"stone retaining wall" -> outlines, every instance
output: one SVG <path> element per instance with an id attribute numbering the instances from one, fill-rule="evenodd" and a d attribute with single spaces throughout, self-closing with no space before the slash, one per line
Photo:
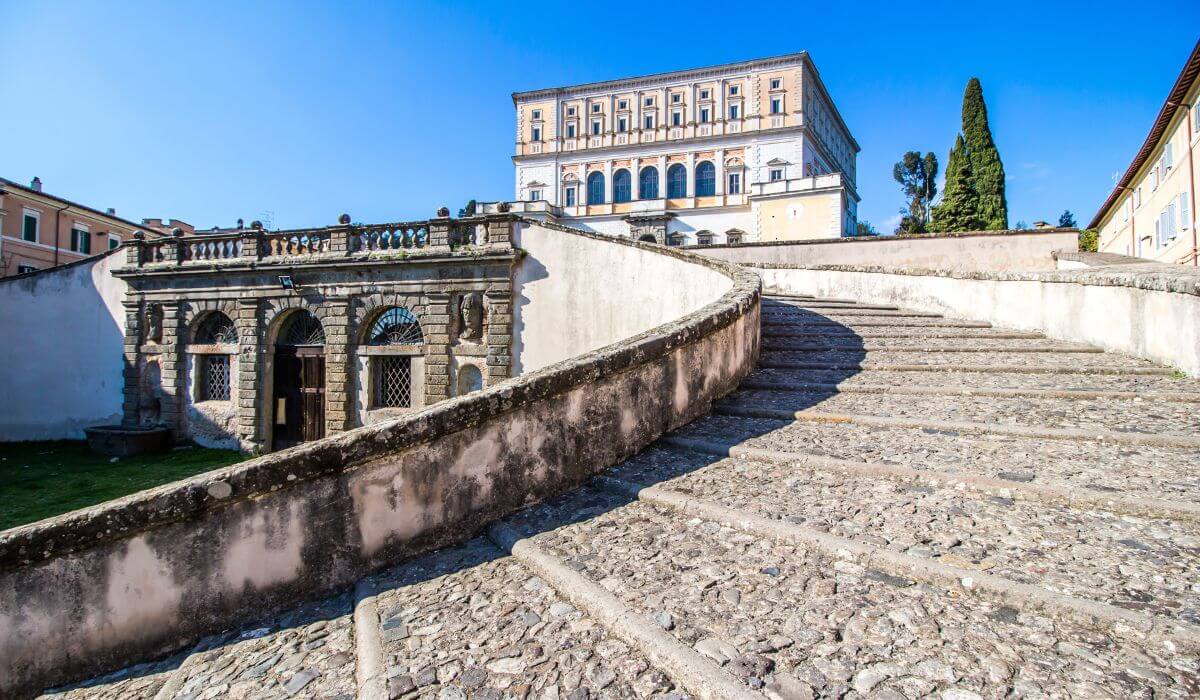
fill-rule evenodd
<path id="1" fill-rule="evenodd" d="M 1074 229 L 1048 229 L 1033 231 L 996 231 L 847 238 L 720 245 L 688 248 L 704 255 L 731 262 L 800 265 L 875 265 L 980 271 L 1027 270 L 1050 270 L 1055 268 L 1054 250 L 1076 250 L 1078 231 Z"/>
<path id="2" fill-rule="evenodd" d="M 430 549 L 466 539 L 495 518 L 570 487 L 634 453 L 664 433 L 707 412 L 713 400 L 732 390 L 755 364 L 759 349 L 759 281 L 747 270 L 659 247 L 558 230 L 556 234 L 627 248 L 638 256 L 670 256 L 690 264 L 675 267 L 674 285 L 711 295 L 702 308 L 594 351 L 559 362 L 476 393 L 443 402 L 397 420 L 358 429 L 74 513 L 0 533 L 0 697 L 18 696 L 180 648 L 204 635 L 349 584 L 368 571 Z M 593 305 L 622 304 L 628 289 L 593 289 Z M 539 265 L 538 235 L 525 238 L 523 265 Z M 574 274 L 565 262 L 548 274 Z M 713 288 L 714 269 L 729 283 Z"/>
<path id="3" fill-rule="evenodd" d="M 764 289 L 777 292 L 852 299 L 865 302 L 886 302 L 1009 328 L 1044 332 L 1050 338 L 1087 343 L 1171 365 L 1193 376 L 1200 376 L 1200 275 L 1187 267 L 1152 264 L 1103 266 L 1077 270 L 1031 273 L 965 272 L 854 266 L 812 266 L 761 265 L 754 268 L 761 276 Z"/>

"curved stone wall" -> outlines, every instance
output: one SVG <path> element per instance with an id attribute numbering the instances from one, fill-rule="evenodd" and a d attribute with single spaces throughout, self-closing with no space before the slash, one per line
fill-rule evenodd
<path id="1" fill-rule="evenodd" d="M 754 268 L 761 276 L 765 289 L 778 292 L 851 299 L 868 302 L 887 302 L 1015 329 L 1039 331 L 1051 338 L 1091 344 L 1173 366 L 1192 376 L 1200 376 L 1200 274 L 1183 266 L 1149 264 L 1108 266 L 1050 272 L 959 272 L 881 267 L 760 265 Z"/>
<path id="2" fill-rule="evenodd" d="M 748 270 L 659 247 L 556 230 L 557 236 L 527 236 L 522 264 L 541 265 L 538 238 L 558 246 L 575 239 L 582 247 L 619 246 L 631 256 L 671 257 L 672 283 L 686 299 L 706 301 L 699 309 L 649 329 L 630 327 L 630 337 L 469 395 L 437 404 L 398 420 L 365 427 L 81 511 L 0 533 L 0 696 L 19 695 L 177 649 L 204 635 L 302 599 L 349 585 L 366 572 L 420 552 L 465 539 L 497 517 L 575 485 L 643 448 L 658 436 L 707 412 L 713 400 L 732 390 L 755 364 L 759 349 L 759 280 Z M 622 304 L 634 290 L 593 289 L 593 305 Z M 590 258 L 568 255 L 550 274 L 570 275 Z"/>

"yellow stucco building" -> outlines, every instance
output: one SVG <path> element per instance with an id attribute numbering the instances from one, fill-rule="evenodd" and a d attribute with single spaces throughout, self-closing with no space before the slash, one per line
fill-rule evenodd
<path id="1" fill-rule="evenodd" d="M 1197 222 L 1196 191 L 1200 181 L 1195 162 L 1200 153 L 1200 41 L 1194 48 L 1166 99 L 1143 145 L 1117 185 L 1089 225 L 1099 232 L 1098 251 L 1147 258 L 1169 263 L 1197 265 Z"/>

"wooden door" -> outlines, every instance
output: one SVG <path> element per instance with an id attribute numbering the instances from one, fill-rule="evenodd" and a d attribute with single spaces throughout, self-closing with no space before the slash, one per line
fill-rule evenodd
<path id="1" fill-rule="evenodd" d="M 273 405 L 273 431 L 272 448 L 278 450 L 307 441 L 318 439 L 324 436 L 324 358 L 322 348 L 280 347 L 275 353 Z"/>

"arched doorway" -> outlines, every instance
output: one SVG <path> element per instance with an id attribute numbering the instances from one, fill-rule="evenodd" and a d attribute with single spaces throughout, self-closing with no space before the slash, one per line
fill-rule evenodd
<path id="1" fill-rule="evenodd" d="M 324 355 L 325 333 L 318 319 L 306 310 L 298 310 L 285 318 L 277 336 L 274 357 L 272 410 L 273 414 L 272 449 L 277 450 L 323 437 L 325 430 L 325 359 Z"/>

